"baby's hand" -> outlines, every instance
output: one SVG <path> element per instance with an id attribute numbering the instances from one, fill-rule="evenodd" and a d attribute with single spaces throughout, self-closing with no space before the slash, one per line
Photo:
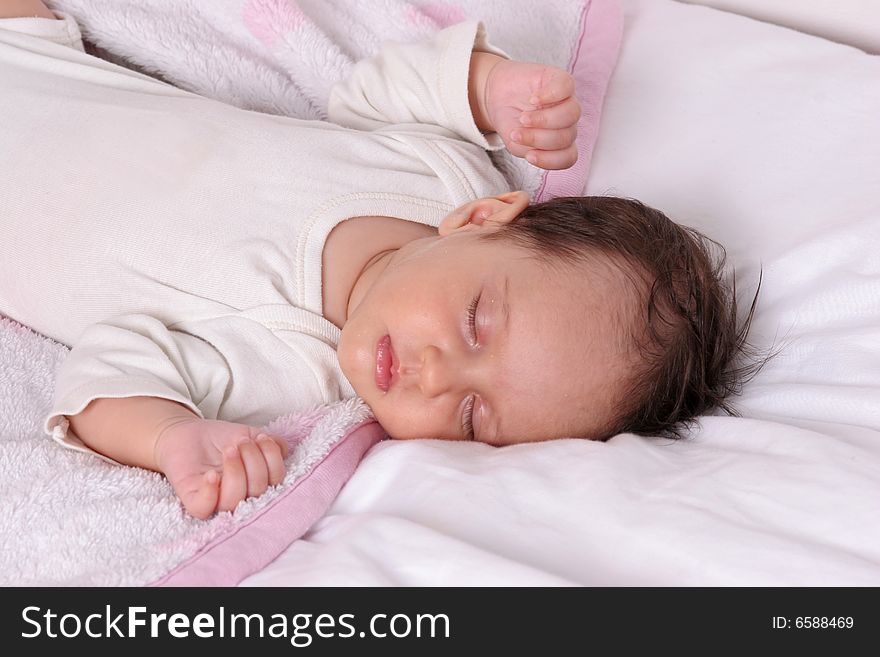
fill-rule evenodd
<path id="1" fill-rule="evenodd" d="M 558 68 L 540 64 L 501 60 L 491 69 L 486 82 L 486 109 L 489 121 L 514 156 L 526 158 L 533 165 L 546 169 L 564 169 L 574 165 L 578 156 L 575 140 L 577 133 L 576 125 L 581 115 L 581 106 L 575 95 L 575 83 L 570 74 Z"/>
<path id="2" fill-rule="evenodd" d="M 155 460 L 159 469 L 167 478 L 187 511 L 196 518 L 207 518 L 217 511 L 232 511 L 242 499 L 263 494 L 269 485 L 276 485 L 282 481 L 286 472 L 284 461 L 288 448 L 285 440 L 269 436 L 250 426 L 222 421 L 194 418 L 183 420 L 164 429 L 156 441 Z"/>

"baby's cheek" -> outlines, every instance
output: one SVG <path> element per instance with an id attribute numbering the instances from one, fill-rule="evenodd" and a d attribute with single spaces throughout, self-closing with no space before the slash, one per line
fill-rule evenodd
<path id="1" fill-rule="evenodd" d="M 374 415 L 387 434 L 393 439 L 400 440 L 408 440 L 429 437 L 431 434 L 425 424 L 423 419 L 419 419 L 419 414 L 402 412 L 389 399 L 389 403 L 379 404 L 373 409 Z"/>
<path id="2" fill-rule="evenodd" d="M 395 414 L 387 409 L 382 408 L 378 403 L 375 407 L 371 407 L 374 415 L 376 419 L 391 439 L 404 440 L 409 438 L 403 430 L 403 424 Z"/>
<path id="3" fill-rule="evenodd" d="M 368 346 L 367 341 L 360 339 L 356 330 L 347 326 L 341 333 L 337 348 L 336 355 L 340 368 L 359 396 L 366 397 L 374 390 L 375 385 L 373 376 L 375 365 L 371 351 Z"/>

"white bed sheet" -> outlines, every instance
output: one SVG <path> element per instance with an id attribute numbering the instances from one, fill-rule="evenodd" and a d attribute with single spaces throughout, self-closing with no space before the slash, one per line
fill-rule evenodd
<path id="1" fill-rule="evenodd" d="M 568 440 L 496 449 L 481 445 L 422 441 L 382 443 L 370 452 L 324 518 L 271 565 L 243 582 L 253 585 L 880 585 L 880 121 L 880 59 L 849 47 L 716 10 L 664 0 L 628 0 L 622 55 L 609 91 L 587 192 L 637 197 L 723 242 L 739 275 L 742 305 L 748 306 L 761 263 L 765 277 L 752 337 L 757 346 L 785 346 L 738 399 L 744 418 L 706 416 L 690 441 L 673 443 L 621 434 L 605 444 Z"/>
<path id="2" fill-rule="evenodd" d="M 875 0 L 799 0 L 678 0 L 708 6 L 794 29 L 838 42 L 853 45 L 872 54 L 880 54 L 880 4 Z"/>

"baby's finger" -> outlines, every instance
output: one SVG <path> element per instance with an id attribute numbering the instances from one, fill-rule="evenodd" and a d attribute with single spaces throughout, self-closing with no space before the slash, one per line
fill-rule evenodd
<path id="1" fill-rule="evenodd" d="M 289 445 L 286 439 L 275 436 L 271 436 L 266 434 L 260 434 L 260 436 L 265 436 L 277 444 L 280 450 L 283 459 L 287 458 L 289 451 Z"/>
<path id="2" fill-rule="evenodd" d="M 247 481 L 247 496 L 258 496 L 265 492 L 268 485 L 269 476 L 265 459 L 261 450 L 252 440 L 247 440 L 238 444 L 238 446 L 244 465 Z"/>
<path id="3" fill-rule="evenodd" d="M 540 86 L 538 90 L 534 92 L 530 100 L 530 104 L 539 107 L 554 104 L 573 96 L 575 92 L 575 82 L 571 75 L 560 69 L 553 67 L 546 67 L 541 76 Z"/>
<path id="4" fill-rule="evenodd" d="M 285 454 L 287 447 L 286 441 L 271 438 L 265 434 L 261 434 L 257 440 L 257 444 L 261 450 L 267 466 L 270 485 L 277 485 L 283 480 L 286 473 L 286 469 L 284 463 Z"/>
<path id="5" fill-rule="evenodd" d="M 229 446 L 224 450 L 223 471 L 221 482 L 218 510 L 223 511 L 232 511 L 247 494 L 247 481 L 245 469 L 238 449 L 234 446 Z"/>
<path id="6" fill-rule="evenodd" d="M 511 140 L 519 144 L 542 150 L 562 150 L 573 144 L 577 135 L 577 128 L 571 127 L 559 130 L 531 129 L 524 128 L 516 129 L 511 133 Z"/>
<path id="7" fill-rule="evenodd" d="M 270 439 L 278 445 L 281 451 L 282 458 L 287 458 L 289 451 L 289 445 L 286 439 L 267 433 L 265 429 L 253 430 L 256 434 L 254 440 L 258 441 L 263 438 Z"/>
<path id="8" fill-rule="evenodd" d="M 212 469 L 203 474 L 200 484 L 195 488 L 181 495 L 181 500 L 187 512 L 195 518 L 206 519 L 214 513 L 217 507 L 220 478 L 219 473 Z"/>
<path id="9" fill-rule="evenodd" d="M 531 111 L 523 112 L 520 117 L 520 123 L 527 127 L 550 129 L 568 128 L 575 125 L 581 117 L 581 107 L 577 99 L 572 98 L 553 106 Z"/>
<path id="10" fill-rule="evenodd" d="M 544 169 L 552 170 L 565 169 L 571 167 L 578 159 L 577 147 L 573 145 L 565 149 L 552 151 L 536 150 L 532 150 L 527 153 L 526 158 L 531 164 Z"/>

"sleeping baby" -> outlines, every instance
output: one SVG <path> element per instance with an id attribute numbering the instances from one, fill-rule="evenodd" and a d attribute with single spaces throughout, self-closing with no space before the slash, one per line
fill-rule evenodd
<path id="1" fill-rule="evenodd" d="M 197 95 L 86 54 L 75 21 L 31 0 L 0 7 L 0 150 L 5 158 L 0 184 L 0 311 L 72 348 L 60 369 L 46 431 L 65 446 L 165 474 L 189 514 L 203 519 L 283 480 L 286 443 L 258 429 L 277 416 L 359 395 L 390 437 L 478 441 L 498 446 L 564 437 L 604 440 L 620 432 L 677 436 L 692 418 L 724 402 L 741 382 L 731 365 L 743 346 L 749 322 L 738 328 L 735 294 L 723 281 L 723 249 L 638 201 L 609 197 L 560 198 L 533 205 L 524 191 L 511 191 L 487 154 L 501 147 L 543 169 L 564 169 L 576 162 L 576 126 L 580 112 L 572 77 L 555 67 L 512 61 L 489 43 L 481 23 L 465 22 L 445 29 L 425 44 L 388 44 L 332 90 L 325 123 L 244 111 Z"/>

